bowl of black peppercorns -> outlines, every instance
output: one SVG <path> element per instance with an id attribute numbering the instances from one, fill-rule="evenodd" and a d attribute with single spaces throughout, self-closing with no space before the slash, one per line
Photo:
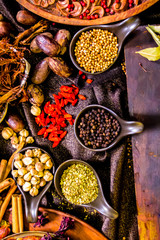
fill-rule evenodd
<path id="1" fill-rule="evenodd" d="M 112 110 L 101 105 L 94 104 L 86 107 L 78 114 L 75 120 L 74 125 L 74 132 L 77 139 L 80 144 L 84 147 L 90 150 L 95 151 L 104 151 L 109 149 L 116 145 L 121 139 L 125 136 L 142 132 L 144 127 L 141 122 L 133 121 L 126 121 L 122 119 L 114 112 Z"/>

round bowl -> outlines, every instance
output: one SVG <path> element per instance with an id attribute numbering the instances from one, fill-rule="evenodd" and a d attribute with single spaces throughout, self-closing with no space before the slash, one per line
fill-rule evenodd
<path id="1" fill-rule="evenodd" d="M 74 133 L 76 138 L 81 145 L 85 148 L 92 151 L 98 152 L 105 151 L 113 147 L 125 136 L 134 134 L 142 132 L 144 127 L 143 123 L 136 121 L 126 121 L 120 118 L 115 112 L 108 108 L 104 106 L 96 104 L 91 104 L 93 105 L 89 105 L 80 111 L 75 120 L 74 125 Z M 94 149 L 86 146 L 84 144 L 80 138 L 78 133 L 79 133 L 78 125 L 82 116 L 84 116 L 86 112 L 93 109 L 97 109 L 98 108 L 103 109 L 107 112 L 108 112 L 118 121 L 120 125 L 120 129 L 119 133 L 115 139 L 106 147 L 104 148 L 98 148 Z"/>

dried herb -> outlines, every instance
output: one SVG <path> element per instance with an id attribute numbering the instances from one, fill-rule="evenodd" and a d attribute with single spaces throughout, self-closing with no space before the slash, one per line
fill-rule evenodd
<path id="1" fill-rule="evenodd" d="M 151 48 L 147 48 L 140 51 L 136 52 L 137 53 L 151 61 L 156 61 L 160 59 L 160 45 L 159 47 Z"/>
<path id="2" fill-rule="evenodd" d="M 146 28 L 148 31 L 150 33 L 157 44 L 159 47 L 160 45 L 160 38 L 150 27 L 146 27 Z"/>
<path id="3" fill-rule="evenodd" d="M 50 219 L 46 218 L 46 215 L 42 213 L 42 214 L 38 216 L 38 220 L 37 221 L 33 226 L 35 229 L 36 226 L 39 227 L 43 226 L 49 222 L 49 220 Z"/>
<path id="4" fill-rule="evenodd" d="M 67 217 L 63 217 L 62 222 L 61 220 L 61 224 L 59 230 L 54 234 L 58 237 L 63 237 L 65 232 L 69 229 L 72 229 L 74 225 L 74 220 L 71 218 Z"/>
<path id="5" fill-rule="evenodd" d="M 155 32 L 155 33 L 159 33 L 160 35 L 160 25 L 155 26 L 153 25 L 149 25 L 147 26 Z"/>

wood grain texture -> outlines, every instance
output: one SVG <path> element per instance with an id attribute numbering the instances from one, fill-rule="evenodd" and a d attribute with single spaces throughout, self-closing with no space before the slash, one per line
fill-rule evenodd
<path id="1" fill-rule="evenodd" d="M 45 226 L 38 227 L 34 228 L 33 225 L 35 224 L 30 224 L 29 226 L 29 230 L 32 231 L 39 231 L 52 232 L 56 232 L 59 228 L 63 217 L 70 217 L 75 220 L 73 229 L 67 231 L 67 236 L 71 237 L 71 239 L 78 240 L 106 240 L 108 239 L 95 229 L 86 223 L 75 217 L 68 214 L 63 213 L 63 212 L 52 209 L 45 209 L 42 208 L 38 209 L 42 212 L 44 211 L 48 213 L 49 223 L 45 224 Z"/>
<path id="2" fill-rule="evenodd" d="M 27 0 L 15 0 L 19 3 L 24 7 L 30 11 L 42 17 L 51 21 L 60 23 L 64 24 L 73 25 L 85 26 L 90 25 L 95 25 L 111 23 L 119 21 L 138 14 L 142 12 L 160 0 L 147 0 L 141 4 L 124 12 L 118 13 L 113 15 L 105 16 L 104 17 L 93 20 L 83 20 L 76 18 L 69 18 L 61 16 L 60 16 L 58 11 L 54 11 L 54 12 L 51 10 L 46 8 L 39 7 L 33 4 Z"/>
<path id="3" fill-rule="evenodd" d="M 135 52 L 148 47 L 155 47 L 157 46 L 151 36 L 145 28 L 146 27 L 140 27 L 130 36 L 130 40 L 125 47 L 125 55 L 127 75 L 128 101 L 130 114 L 140 121 L 144 123 L 145 128 L 143 133 L 132 137 L 135 184 L 138 213 L 138 220 L 140 240 L 156 240 L 160 239 L 160 61 L 152 62 L 135 53 Z M 145 71 L 139 66 L 140 62 L 146 71 Z"/>

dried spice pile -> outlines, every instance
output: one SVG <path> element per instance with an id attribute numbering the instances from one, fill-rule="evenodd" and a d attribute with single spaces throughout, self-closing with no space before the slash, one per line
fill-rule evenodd
<path id="1" fill-rule="evenodd" d="M 80 94 L 78 94 L 79 92 L 79 88 L 74 85 L 70 86 L 61 86 L 58 95 L 54 94 L 53 95 L 55 103 L 54 104 L 49 101 L 45 104 L 44 108 L 39 116 L 35 117 L 35 120 L 37 124 L 41 127 L 42 127 L 40 131 L 39 129 L 38 135 L 43 135 L 44 139 L 48 137 L 49 140 L 53 142 L 52 148 L 53 146 L 53 148 L 57 146 L 65 136 L 68 132 L 63 128 L 67 127 L 67 120 L 70 125 L 74 125 L 74 120 L 70 114 L 66 112 L 64 108 L 67 104 L 71 103 L 73 107 L 74 106 L 75 106 L 78 101 L 78 97 L 79 98 L 85 101 L 86 97 Z"/>

